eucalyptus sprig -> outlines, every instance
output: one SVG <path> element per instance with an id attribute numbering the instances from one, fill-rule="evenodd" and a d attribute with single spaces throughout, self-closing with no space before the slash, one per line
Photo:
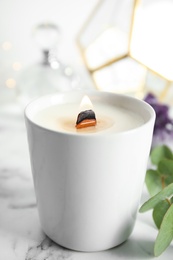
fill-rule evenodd
<path id="1" fill-rule="evenodd" d="M 159 231 L 155 241 L 154 250 L 154 255 L 157 256 L 161 255 L 170 244 L 173 239 L 173 153 L 168 146 L 163 145 L 154 148 L 151 152 L 150 157 L 153 168 L 147 170 L 145 182 L 151 198 L 143 204 L 139 210 L 140 213 L 145 212 L 152 209 L 153 211 L 153 219 L 155 224 Z"/>

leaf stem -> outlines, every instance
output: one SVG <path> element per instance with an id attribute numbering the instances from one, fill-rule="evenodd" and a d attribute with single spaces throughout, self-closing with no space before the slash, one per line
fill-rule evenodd
<path id="1" fill-rule="evenodd" d="M 169 204 L 171 207 L 171 203 L 170 199 L 166 198 L 166 200 Z"/>
<path id="2" fill-rule="evenodd" d="M 161 181 L 162 189 L 164 189 L 166 185 L 165 184 L 165 176 L 163 174 L 161 177 Z M 171 204 L 171 202 L 169 198 L 166 198 L 166 200 L 169 204 L 170 206 Z"/>

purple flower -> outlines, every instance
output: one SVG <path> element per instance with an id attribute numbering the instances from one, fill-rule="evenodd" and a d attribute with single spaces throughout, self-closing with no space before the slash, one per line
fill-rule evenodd
<path id="1" fill-rule="evenodd" d="M 173 120 L 170 118 L 169 113 L 169 106 L 165 104 L 160 103 L 157 99 L 153 94 L 149 93 L 144 99 L 144 101 L 145 101 L 151 105 L 154 109 L 156 113 L 156 119 L 154 129 L 154 136 L 157 140 L 158 139 L 164 140 L 165 138 L 167 139 L 171 137 L 173 137 Z"/>

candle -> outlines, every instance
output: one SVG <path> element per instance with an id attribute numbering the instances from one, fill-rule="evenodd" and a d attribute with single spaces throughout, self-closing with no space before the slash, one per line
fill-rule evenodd
<path id="1" fill-rule="evenodd" d="M 74 133 L 80 134 L 91 133 L 95 134 L 98 133 L 106 134 L 107 133 L 116 133 L 126 131 L 137 127 L 143 124 L 144 120 L 138 113 L 123 107 L 117 105 L 113 105 L 108 103 L 106 103 L 99 101 L 93 101 L 93 105 L 91 102 L 89 105 L 83 104 L 79 107 L 79 105 L 79 103 L 75 103 L 57 104 L 51 105 L 37 112 L 34 118 L 34 121 L 43 127 L 56 131 Z M 79 108 L 80 108 L 81 111 L 92 108 L 96 115 L 97 119 L 97 124 L 94 126 L 78 129 L 76 129 L 75 125 L 77 116 L 79 112 Z"/>
<path id="2" fill-rule="evenodd" d="M 25 109 L 25 115 L 31 163 L 38 208 L 41 225 L 45 233 L 54 241 L 62 246 L 80 251 L 92 251 L 105 250 L 120 244 L 130 236 L 135 222 L 139 199 L 143 185 L 151 142 L 155 116 L 154 110 L 146 102 L 128 96 L 96 91 L 75 92 L 59 93 L 42 97 L 31 102 Z M 97 125 L 80 129 L 76 129 L 76 120 L 80 111 L 91 109 L 95 112 Z M 79 105 L 86 93 L 91 100 L 92 104 Z"/>

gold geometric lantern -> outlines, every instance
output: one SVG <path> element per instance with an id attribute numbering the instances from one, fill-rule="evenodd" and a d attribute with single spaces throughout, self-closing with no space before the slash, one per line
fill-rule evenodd
<path id="1" fill-rule="evenodd" d="M 166 95 L 173 80 L 173 37 L 171 36 L 173 24 L 173 0 L 101 0 L 84 25 L 79 34 L 77 40 L 84 61 L 87 68 L 90 73 L 96 87 L 100 90 L 129 93 L 139 96 L 142 96 L 146 90 L 146 79 L 148 71 L 154 74 L 164 82 L 163 86 L 158 94 L 162 97 Z"/>

